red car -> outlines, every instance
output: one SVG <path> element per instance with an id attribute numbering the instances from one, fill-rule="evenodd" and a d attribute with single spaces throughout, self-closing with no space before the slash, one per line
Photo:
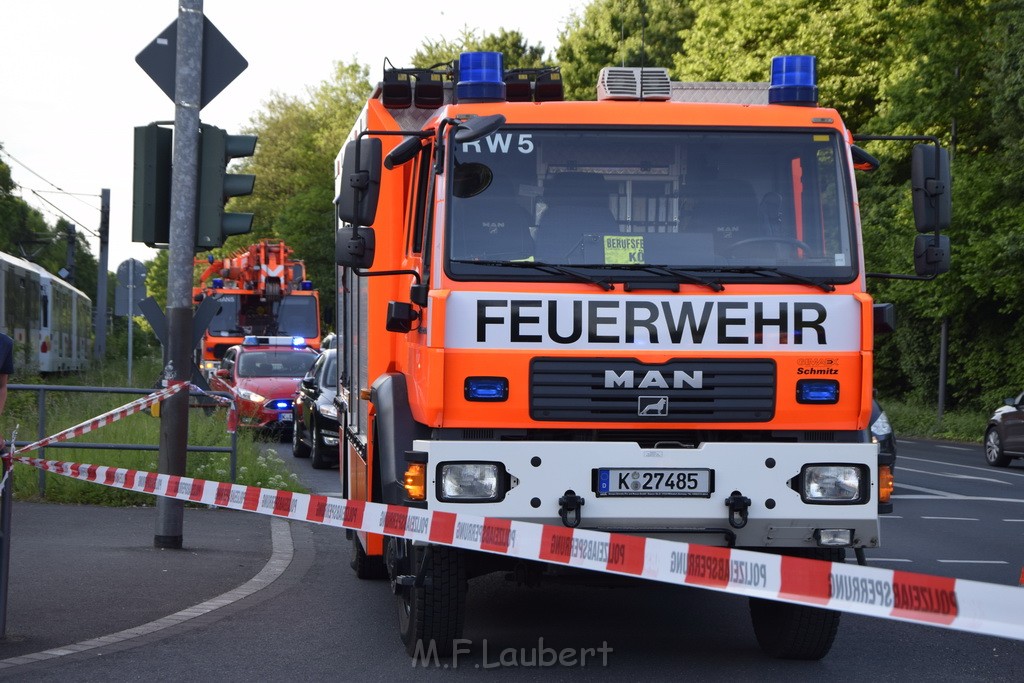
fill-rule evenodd
<path id="1" fill-rule="evenodd" d="M 235 398 L 240 426 L 291 433 L 294 399 L 300 380 L 308 371 L 319 354 L 305 345 L 304 341 L 287 337 L 253 337 L 246 337 L 242 344 L 231 347 L 225 352 L 220 367 L 210 379 L 211 390 L 233 393 Z"/>

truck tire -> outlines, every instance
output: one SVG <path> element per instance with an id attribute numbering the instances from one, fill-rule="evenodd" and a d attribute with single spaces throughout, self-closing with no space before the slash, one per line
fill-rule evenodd
<path id="1" fill-rule="evenodd" d="M 454 641 L 462 637 L 466 605 L 467 585 L 464 552 L 456 548 L 430 545 L 430 552 L 426 562 L 423 586 L 401 586 L 396 589 L 400 636 L 410 657 L 436 652 L 440 658 L 452 655 Z M 411 576 L 421 567 L 427 546 L 415 546 L 409 541 L 389 539 L 392 544 L 403 543 L 408 562 L 398 562 L 398 567 L 407 566 Z"/>
<path id="2" fill-rule="evenodd" d="M 357 578 L 364 580 L 377 580 L 387 578 L 387 571 L 382 557 L 378 556 L 371 556 L 367 555 L 360 542 L 357 536 L 353 535 L 352 542 L 352 558 L 349 563 Z"/>
<path id="3" fill-rule="evenodd" d="M 755 598 L 750 598 L 749 605 L 752 623 L 756 638 L 762 650 L 770 656 L 783 659 L 806 660 L 819 660 L 829 653 L 837 633 L 841 615 L 838 611 Z M 845 554 L 843 549 L 788 550 L 787 555 L 837 562 L 843 561 Z"/>

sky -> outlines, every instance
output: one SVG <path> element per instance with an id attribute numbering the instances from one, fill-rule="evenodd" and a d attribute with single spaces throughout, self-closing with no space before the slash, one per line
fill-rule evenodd
<path id="1" fill-rule="evenodd" d="M 51 226 L 61 217 L 81 227 L 95 256 L 99 256 L 100 191 L 111 190 L 109 270 L 114 272 L 125 259 L 149 260 L 156 252 L 131 240 L 133 152 L 133 127 L 174 119 L 174 104 L 135 62 L 136 55 L 177 18 L 178 4 L 175 0 L 110 0 L 94 3 L 77 0 L 0 0 L 0 143 L 21 197 L 40 211 Z M 410 66 L 411 57 L 425 40 L 456 39 L 464 27 L 483 35 L 503 28 L 520 31 L 530 45 L 542 44 L 550 56 L 557 45 L 557 35 L 573 12 L 581 13 L 587 0 L 520 0 L 509 5 L 495 2 L 439 3 L 390 0 L 381 3 L 349 0 L 204 0 L 202 11 L 248 62 L 248 67 L 199 113 L 202 121 L 238 133 L 274 93 L 299 97 L 332 75 L 334 63 L 357 61 L 368 66 L 371 82 L 379 81 L 385 56 L 396 67 Z"/>

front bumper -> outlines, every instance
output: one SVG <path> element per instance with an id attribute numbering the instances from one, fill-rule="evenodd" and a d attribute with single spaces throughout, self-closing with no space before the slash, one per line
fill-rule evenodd
<path id="1" fill-rule="evenodd" d="M 711 545 L 734 545 L 742 547 L 817 547 L 816 529 L 850 529 L 853 547 L 875 547 L 879 545 L 877 486 L 878 447 L 874 444 L 750 443 L 708 443 L 693 449 L 648 449 L 631 442 L 518 442 L 414 441 L 414 452 L 427 463 L 427 505 L 428 509 L 519 520 L 562 526 L 559 500 L 570 491 L 584 501 L 579 510 L 581 528 L 634 533 Z M 703 497 L 599 497 L 595 489 L 595 471 L 599 468 L 707 468 L 713 472 L 713 491 Z M 442 464 L 455 462 L 501 462 L 509 476 L 509 487 L 499 502 L 455 502 L 438 499 L 438 478 Z M 806 503 L 791 482 L 798 479 L 804 464 L 852 464 L 866 471 L 866 492 L 856 503 Z M 727 501 L 737 494 L 750 500 L 745 522 L 740 529 L 731 524 Z"/>
<path id="2" fill-rule="evenodd" d="M 262 429 L 271 429 L 275 428 L 286 429 L 291 429 L 293 424 L 293 410 L 291 404 L 287 408 L 273 409 L 267 406 L 282 399 L 274 399 L 262 404 L 254 403 L 237 398 L 239 404 L 240 426 Z"/>

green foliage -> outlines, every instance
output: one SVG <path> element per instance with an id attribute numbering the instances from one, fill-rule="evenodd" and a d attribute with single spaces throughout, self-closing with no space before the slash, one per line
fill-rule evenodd
<path id="1" fill-rule="evenodd" d="M 45 495 L 40 497 L 39 470 L 19 463 L 14 470 L 15 498 L 21 500 L 45 499 L 50 502 L 116 506 L 153 504 L 154 496 L 122 490 L 50 473 L 45 474 Z M 247 431 L 238 434 L 236 483 L 301 492 L 305 490 L 276 455 L 267 452 L 266 444 Z M 125 394 L 65 393 L 47 392 L 43 433 L 48 435 L 89 420 L 138 397 Z M 161 421 L 142 411 L 65 443 L 95 443 L 159 445 Z M 145 471 L 156 471 L 158 451 L 49 448 L 42 457 L 49 460 L 79 462 Z M 18 425 L 18 440 L 31 440 L 40 432 L 36 392 L 11 390 L 3 422 L 12 427 Z M 225 429 L 225 411 L 220 409 L 207 416 L 202 409 L 191 409 L 189 413 L 189 445 L 229 447 L 230 441 Z M 230 481 L 229 453 L 188 453 L 186 468 L 187 476 L 216 481 Z M 48 377 L 47 382 L 99 387 L 125 386 L 125 367 L 108 364 L 83 376 Z M 159 374 L 159 358 L 139 361 L 134 385 L 139 386 L 152 385 Z M 27 457 L 40 457 L 37 451 Z"/>
<path id="2" fill-rule="evenodd" d="M 455 39 L 440 38 L 436 40 L 426 39 L 418 50 L 414 53 L 411 67 L 424 68 L 456 62 L 462 52 L 475 51 L 485 51 L 502 52 L 504 59 L 504 67 L 508 69 L 541 67 L 545 65 L 544 58 L 545 51 L 543 45 L 529 45 L 525 37 L 518 31 L 501 28 L 498 33 L 479 36 L 475 30 L 464 27 Z M 408 65 L 393 65 L 401 68 Z"/>
<path id="3" fill-rule="evenodd" d="M 901 401 L 897 399 L 878 399 L 883 406 L 898 439 L 908 437 L 957 441 L 981 444 L 987 420 L 992 411 L 971 410 L 945 411 L 940 421 L 935 405 L 920 401 Z M 1001 399 L 995 406 L 1002 404 Z"/>
<path id="4" fill-rule="evenodd" d="M 692 2 L 680 2 L 676 0 L 594 0 L 586 6 L 581 14 L 572 14 L 567 25 L 559 35 L 560 42 L 556 52 L 565 84 L 566 100 L 594 100 L 598 74 L 604 66 L 651 66 L 672 68 L 675 56 L 684 54 L 685 42 L 681 34 L 693 23 Z"/>
<path id="5" fill-rule="evenodd" d="M 153 259 L 146 263 L 146 286 L 148 295 L 153 297 L 162 310 L 166 308 L 169 255 L 169 250 L 159 250 Z"/>
<path id="6" fill-rule="evenodd" d="M 254 231 L 248 235 L 231 238 L 218 253 L 229 254 L 264 237 L 283 239 L 306 264 L 307 276 L 321 292 L 325 319 L 331 319 L 333 309 L 334 261 L 334 159 L 370 92 L 366 68 L 354 63 L 336 63 L 333 78 L 308 91 L 304 99 L 275 94 L 265 105 L 265 109 L 254 116 L 246 132 L 259 136 L 256 155 L 240 164 L 239 172 L 257 174 L 254 195 L 235 199 L 230 210 L 254 212 Z"/>

